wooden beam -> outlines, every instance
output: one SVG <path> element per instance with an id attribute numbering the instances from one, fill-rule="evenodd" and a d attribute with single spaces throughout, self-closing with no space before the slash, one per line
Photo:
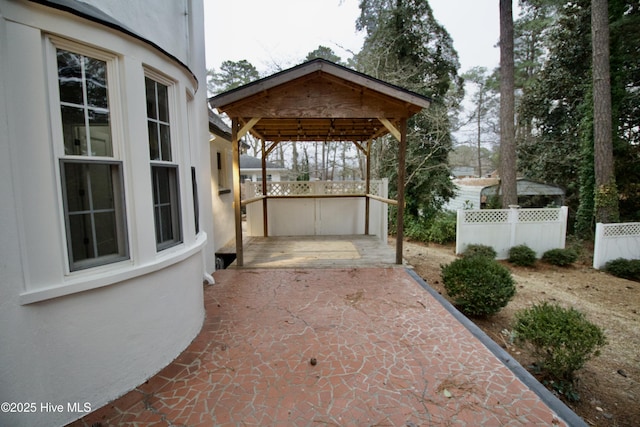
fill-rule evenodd
<path id="1" fill-rule="evenodd" d="M 388 119 L 384 118 L 377 118 L 391 134 L 399 141 L 401 140 L 401 130 L 398 130 Z"/>
<path id="2" fill-rule="evenodd" d="M 277 141 L 273 143 L 266 149 L 266 153 L 264 153 L 264 146 L 263 149 L 263 158 L 265 158 L 278 146 L 281 141 Z"/>
<path id="3" fill-rule="evenodd" d="M 233 163 L 232 169 L 233 171 L 233 189 L 234 203 L 235 225 L 236 255 L 236 262 L 239 267 L 243 267 L 243 243 L 242 228 L 241 205 L 240 167 L 239 165 L 240 159 L 240 138 L 238 134 L 239 123 L 237 118 L 232 118 L 232 135 Z"/>
<path id="4" fill-rule="evenodd" d="M 376 195 L 371 194 L 367 194 L 366 197 L 371 199 L 375 200 L 388 204 L 392 205 L 396 205 L 398 204 L 396 200 L 380 197 Z"/>
<path id="5" fill-rule="evenodd" d="M 396 264 L 403 264 L 403 248 L 404 226 L 403 220 L 404 218 L 405 192 L 405 175 L 406 159 L 407 137 L 407 118 L 402 118 L 400 122 L 400 134 L 398 150 L 398 171 L 397 194 L 397 225 L 396 248 Z"/>
<path id="6" fill-rule="evenodd" d="M 252 118 L 238 131 L 237 138 L 240 139 L 246 135 L 260 119 L 261 118 L 254 118 L 256 117 Z"/>
<path id="7" fill-rule="evenodd" d="M 265 196 L 262 203 L 263 211 L 263 236 L 268 238 L 268 211 L 267 188 L 266 160 L 266 156 L 267 156 L 265 148 L 265 141 L 261 139 L 262 155 L 261 163 L 262 173 L 262 195 Z"/>
<path id="8" fill-rule="evenodd" d="M 371 173 L 370 156 L 371 150 L 372 140 L 367 141 L 366 160 L 366 170 L 365 193 L 370 195 L 370 181 Z M 370 200 L 368 196 L 365 200 L 365 227 L 364 234 L 369 236 L 370 220 Z"/>

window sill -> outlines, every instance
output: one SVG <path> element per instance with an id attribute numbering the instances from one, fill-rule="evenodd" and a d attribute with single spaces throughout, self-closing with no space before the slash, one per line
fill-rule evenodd
<path id="1" fill-rule="evenodd" d="M 203 249 L 207 241 L 207 233 L 201 232 L 197 237 L 196 241 L 190 246 L 171 251 L 167 256 L 160 257 L 152 262 L 137 266 L 132 266 L 128 263 L 124 263 L 119 267 L 112 270 L 99 272 L 92 274 L 86 274 L 66 280 L 61 285 L 25 292 L 20 295 L 20 305 L 26 305 L 112 285 L 127 280 L 155 272 L 163 269 L 189 258 Z M 85 273 L 91 270 L 84 270 Z"/>

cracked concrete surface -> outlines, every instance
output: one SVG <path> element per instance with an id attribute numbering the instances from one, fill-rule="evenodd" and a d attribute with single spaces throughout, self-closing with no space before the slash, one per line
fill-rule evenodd
<path id="1" fill-rule="evenodd" d="M 205 288 L 206 319 L 202 331 L 181 356 L 155 376 L 126 395 L 73 424 L 77 426 L 108 425 L 208 426 L 243 425 L 266 426 L 429 426 L 444 425 L 467 426 L 497 426 L 568 425 L 536 394 L 403 268 L 368 268 L 364 269 L 266 270 L 223 270 L 215 273 L 216 285 Z"/>

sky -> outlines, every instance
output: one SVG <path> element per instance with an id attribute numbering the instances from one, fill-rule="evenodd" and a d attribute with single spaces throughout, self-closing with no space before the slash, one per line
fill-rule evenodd
<path id="1" fill-rule="evenodd" d="M 217 68 L 226 60 L 238 61 L 245 59 L 254 65 L 263 76 L 281 69 L 285 69 L 301 63 L 309 52 L 313 51 L 320 45 L 329 47 L 344 60 L 360 50 L 364 37 L 364 32 L 356 33 L 355 22 L 359 15 L 359 0 L 205 0 L 206 52 L 207 68 Z M 462 73 L 474 66 L 482 66 L 492 69 L 499 65 L 499 51 L 496 46 L 499 36 L 499 12 L 497 0 L 429 0 L 436 19 L 447 29 L 459 54 Z M 514 20 L 517 13 L 514 5 Z"/>

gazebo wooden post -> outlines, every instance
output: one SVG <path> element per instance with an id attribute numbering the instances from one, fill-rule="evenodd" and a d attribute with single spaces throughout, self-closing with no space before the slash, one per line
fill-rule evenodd
<path id="1" fill-rule="evenodd" d="M 233 184 L 234 202 L 235 224 L 236 256 L 236 262 L 239 267 L 243 267 L 243 243 L 242 228 L 241 205 L 240 167 L 240 139 L 238 135 L 239 122 L 237 116 L 232 119 L 232 134 L 233 162 L 232 171 L 233 169 Z"/>
<path id="2" fill-rule="evenodd" d="M 406 159 L 407 137 L 407 118 L 402 118 L 400 122 L 400 137 L 398 149 L 398 171 L 397 194 L 397 225 L 396 248 L 396 264 L 403 264 L 403 241 L 404 227 L 403 220 L 404 216 L 405 194 L 405 175 Z"/>
<path id="3" fill-rule="evenodd" d="M 263 216 L 263 236 L 268 238 L 268 214 L 267 185 L 266 162 L 266 158 L 267 154 L 265 145 L 265 141 L 263 138 L 261 141 L 262 155 L 261 164 L 262 172 L 261 170 L 262 184 L 262 192 L 263 200 L 262 198 Z"/>
<path id="4" fill-rule="evenodd" d="M 371 171 L 371 167 L 370 163 L 371 155 L 372 140 L 370 138 L 367 142 L 366 161 L 366 171 L 365 192 L 366 196 L 365 199 L 365 229 L 364 234 L 369 236 L 370 220 L 370 199 L 368 195 L 371 193 L 370 188 Z"/>

